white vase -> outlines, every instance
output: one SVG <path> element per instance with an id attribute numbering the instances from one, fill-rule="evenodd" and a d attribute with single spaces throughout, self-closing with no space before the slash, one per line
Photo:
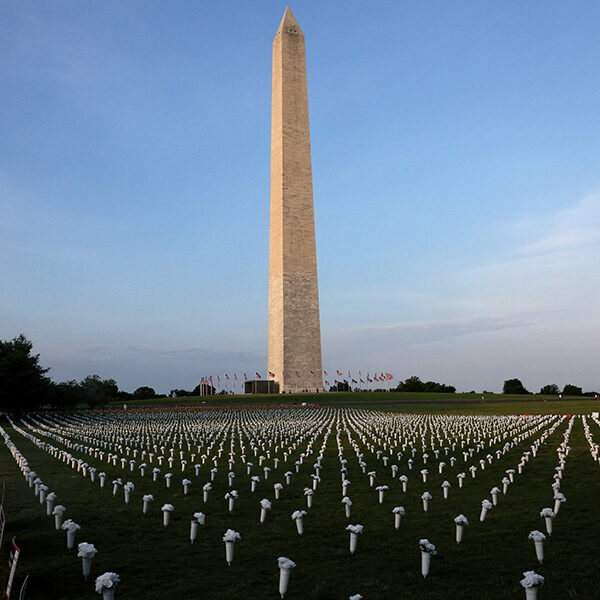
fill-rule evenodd
<path id="1" fill-rule="evenodd" d="M 351 505 L 347 504 L 345 504 L 345 514 L 346 518 L 350 518 L 351 512 Z"/>
<path id="2" fill-rule="evenodd" d="M 54 515 L 55 519 L 55 527 L 57 531 L 60 530 L 62 523 L 63 519 L 63 515 L 62 513 L 58 513 Z"/>
<path id="3" fill-rule="evenodd" d="M 115 595 L 115 591 L 114 587 L 110 588 L 103 588 L 102 593 L 102 600 L 114 600 Z"/>
<path id="4" fill-rule="evenodd" d="M 197 537 L 197 534 L 199 526 L 199 524 L 197 520 L 191 520 L 190 529 L 190 543 L 191 541 L 192 545 Z"/>
<path id="5" fill-rule="evenodd" d="M 170 511 L 163 511 L 163 524 L 166 528 L 169 524 L 170 518 Z"/>
<path id="6" fill-rule="evenodd" d="M 70 550 L 73 548 L 75 540 L 75 530 L 68 530 L 67 533 L 67 549 Z"/>
<path id="7" fill-rule="evenodd" d="M 429 552 L 425 552 L 421 551 L 421 570 L 423 577 L 425 577 L 429 574 L 430 568 L 431 559 L 431 555 Z"/>
<path id="8" fill-rule="evenodd" d="M 353 553 L 352 554 L 356 551 L 358 539 L 358 534 L 353 532 L 350 532 L 350 553 Z"/>
<path id="9" fill-rule="evenodd" d="M 267 509 L 261 507 L 260 519 L 260 523 L 262 524 L 264 523 L 266 519 Z"/>
<path id="10" fill-rule="evenodd" d="M 298 534 L 301 535 L 303 534 L 303 520 L 304 519 L 300 518 L 295 519 L 295 520 L 297 528 Z"/>
<path id="11" fill-rule="evenodd" d="M 537 600 L 537 594 L 538 588 L 536 587 L 528 587 L 530 588 L 525 588 L 526 594 L 526 600 Z"/>
<path id="12" fill-rule="evenodd" d="M 536 556 L 540 564 L 543 562 L 544 554 L 544 548 L 543 541 L 541 540 L 534 540 L 534 541 Z"/>
<path id="13" fill-rule="evenodd" d="M 444 488 L 443 486 L 443 495 L 444 499 L 448 499 L 449 492 L 449 488 L 445 486 Z"/>
<path id="14" fill-rule="evenodd" d="M 401 514 L 399 513 L 394 513 L 394 523 L 395 529 L 399 529 L 400 528 L 401 518 Z"/>
<path id="15" fill-rule="evenodd" d="M 232 541 L 227 541 L 225 542 L 226 550 L 226 560 L 228 565 L 230 565 L 233 560 L 234 550 L 234 542 Z"/>
<path id="16" fill-rule="evenodd" d="M 463 536 L 464 532 L 464 525 L 458 524 L 456 524 L 456 542 L 461 544 Z"/>
<path id="17" fill-rule="evenodd" d="M 552 517 L 547 517 L 549 516 L 545 517 L 545 523 L 547 532 L 549 536 L 552 535 L 552 529 L 553 521 Z"/>
<path id="18" fill-rule="evenodd" d="M 89 574 L 90 576 L 92 559 L 88 557 L 82 557 L 82 570 L 84 578 L 87 580 Z"/>
<path id="19" fill-rule="evenodd" d="M 488 509 L 484 507 L 482 507 L 480 515 L 480 522 L 482 522 L 484 521 L 488 511 Z"/>
<path id="20" fill-rule="evenodd" d="M 279 590 L 282 599 L 287 591 L 291 570 L 290 568 L 280 567 Z"/>

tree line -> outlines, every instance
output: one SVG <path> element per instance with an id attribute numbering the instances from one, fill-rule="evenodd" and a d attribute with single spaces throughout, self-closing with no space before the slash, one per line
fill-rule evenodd
<path id="1" fill-rule="evenodd" d="M 594 391 L 583 392 L 583 388 L 572 384 L 566 384 L 561 391 L 557 383 L 543 385 L 538 393 L 539 395 L 572 396 L 594 397 L 599 394 Z M 504 381 L 503 390 L 503 394 L 533 394 L 525 388 L 523 384 L 518 378 L 515 378 Z"/>

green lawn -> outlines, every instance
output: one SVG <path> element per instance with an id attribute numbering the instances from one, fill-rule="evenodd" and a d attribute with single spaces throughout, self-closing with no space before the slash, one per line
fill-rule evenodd
<path id="1" fill-rule="evenodd" d="M 233 513 L 229 513 L 223 495 L 228 491 L 226 458 L 231 438 L 226 430 L 214 433 L 224 449 L 208 504 L 202 503 L 202 484 L 210 479 L 208 461 L 196 478 L 185 443 L 188 466 L 183 476 L 174 464 L 172 489 L 167 489 L 162 478 L 152 483 L 150 473 L 129 472 L 78 451 L 74 453 L 108 474 L 104 491 L 2 422 L 3 427 L 34 469 L 67 508 L 66 516 L 82 525 L 76 540 L 94 543 L 99 550 L 88 583 L 80 575 L 81 563 L 74 551 L 66 551 L 66 534 L 55 530 L 3 443 L 0 449 L 0 475 L 6 484 L 5 507 L 7 522 L 2 554 L 7 559 L 7 540 L 14 535 L 22 551 L 18 580 L 29 573 L 28 600 L 94 598 L 93 578 L 104 571 L 117 571 L 122 579 L 116 598 L 207 598 L 217 600 L 277 598 L 277 556 L 285 555 L 297 562 L 286 599 L 344 599 L 359 592 L 364 598 L 497 600 L 526 597 L 518 581 L 525 570 L 533 569 L 547 577 L 539 599 L 593 598 L 600 586 L 596 559 L 600 533 L 595 524 L 600 485 L 600 468 L 590 455 L 581 418 L 574 418 L 562 488 L 567 500 L 554 522 L 555 532 L 547 542 L 545 564 L 538 566 L 528 531 L 544 527 L 538 511 L 552 504 L 552 479 L 557 461 L 556 451 L 569 422 L 565 418 L 482 524 L 478 520 L 481 502 L 509 468 L 513 468 L 540 432 L 535 432 L 471 479 L 469 475 L 460 490 L 455 476 L 491 449 L 464 463 L 459 447 L 454 453 L 458 464 L 448 469 L 441 476 L 430 458 L 428 483 L 420 482 L 420 439 L 413 469 L 407 467 L 408 452 L 395 464 L 410 477 L 406 494 L 374 452 L 383 449 L 383 438 L 375 434 L 364 441 L 356 433 L 375 414 L 382 431 L 393 434 L 405 422 L 402 412 L 425 415 L 560 414 L 592 412 L 598 404 L 591 401 L 568 402 L 428 403 L 414 405 L 394 398 L 395 404 L 379 406 L 379 412 L 367 412 L 363 403 L 346 408 L 294 409 L 309 420 L 283 412 L 253 412 L 241 407 L 237 417 L 225 410 L 202 407 L 199 413 L 229 427 L 235 422 L 247 424 L 233 436 L 237 455 L 235 487 L 241 494 Z M 251 494 L 249 478 L 240 460 L 239 432 L 256 475 L 258 460 L 249 450 L 250 439 L 264 444 L 259 453 L 273 452 L 267 463 L 273 468 L 267 481 L 261 477 L 257 492 Z M 280 481 L 305 449 L 310 437 L 302 437 L 315 413 L 331 426 L 316 432 L 311 454 L 276 502 L 271 484 Z M 299 537 L 289 516 L 296 509 L 306 509 L 302 488 L 309 486 L 311 469 L 324 442 L 322 478 L 305 521 L 305 534 Z M 347 521 L 341 502 L 336 423 L 338 416 L 345 427 L 340 438 L 347 462 L 353 516 Z M 376 484 L 390 486 L 382 506 L 359 466 L 347 432 L 360 447 L 369 470 L 377 470 Z M 284 464 L 281 445 L 269 448 L 270 439 L 293 422 L 292 434 L 303 439 Z M 424 536 L 439 547 L 428 579 L 421 577 L 418 540 Z M 173 415 L 171 430 L 194 436 L 195 411 L 183 409 Z M 227 527 L 241 532 L 232 566 L 226 566 L 222 536 Z M 124 505 L 122 492 L 113 498 L 110 482 L 117 476 L 136 485 L 130 505 Z M 362 523 L 365 528 L 354 556 L 348 552 L 347 523 Z M 189 518 L 200 509 L 207 517 L 194 546 L 189 543 Z M 463 512 L 471 522 L 462 545 L 455 544 L 453 518 Z M 102 433 L 126 435 L 138 418 L 132 414 Z M 259 500 L 264 497 L 274 502 L 265 524 L 259 525 Z M 170 526 L 163 528 L 160 507 L 167 501 L 175 506 Z M 392 508 L 402 504 L 406 510 L 399 532 L 393 528 Z M 141 515 L 142 494 L 155 494 L 149 515 Z M 423 512 L 420 496 L 427 489 L 434 496 L 427 514 Z M 452 483 L 449 500 L 442 500 L 441 483 L 446 478 Z M 184 475 L 193 481 L 189 495 L 184 497 L 180 483 Z M 588 418 L 593 437 L 600 438 L 599 426 Z M 34 434 L 61 449 L 66 446 L 50 438 Z M 145 411 L 149 423 L 158 418 L 155 411 Z M 276 455 L 282 460 L 276 470 L 272 460 Z M 501 448 L 505 440 L 494 443 L 493 450 Z M 469 417 L 459 422 L 468 427 Z"/>

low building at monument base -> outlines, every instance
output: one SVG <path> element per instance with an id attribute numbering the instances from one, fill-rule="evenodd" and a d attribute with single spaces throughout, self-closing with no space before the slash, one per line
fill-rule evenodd
<path id="1" fill-rule="evenodd" d="M 280 390 L 279 382 L 270 380 L 250 380 L 244 382 L 244 394 L 279 394 Z"/>

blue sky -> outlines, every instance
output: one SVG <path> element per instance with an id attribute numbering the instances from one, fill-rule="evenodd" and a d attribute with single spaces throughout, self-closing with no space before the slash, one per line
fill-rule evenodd
<path id="1" fill-rule="evenodd" d="M 321 2 L 313 0 L 290 5 L 306 37 L 324 369 L 391 371 L 398 380 L 414 375 L 455 385 L 459 390 L 501 390 L 503 380 L 517 376 L 533 392 L 546 383 L 572 383 L 600 391 L 600 311 L 597 306 L 600 293 L 600 46 L 597 33 L 600 10 L 598 2 Z M 161 391 L 194 386 L 202 374 L 266 372 L 270 126 L 271 43 L 286 5 L 280 2 L 6 1 L 0 4 L 0 318 L 0 340 L 25 333 L 56 381 L 94 374 L 115 378 L 122 389 L 150 385 Z"/>

